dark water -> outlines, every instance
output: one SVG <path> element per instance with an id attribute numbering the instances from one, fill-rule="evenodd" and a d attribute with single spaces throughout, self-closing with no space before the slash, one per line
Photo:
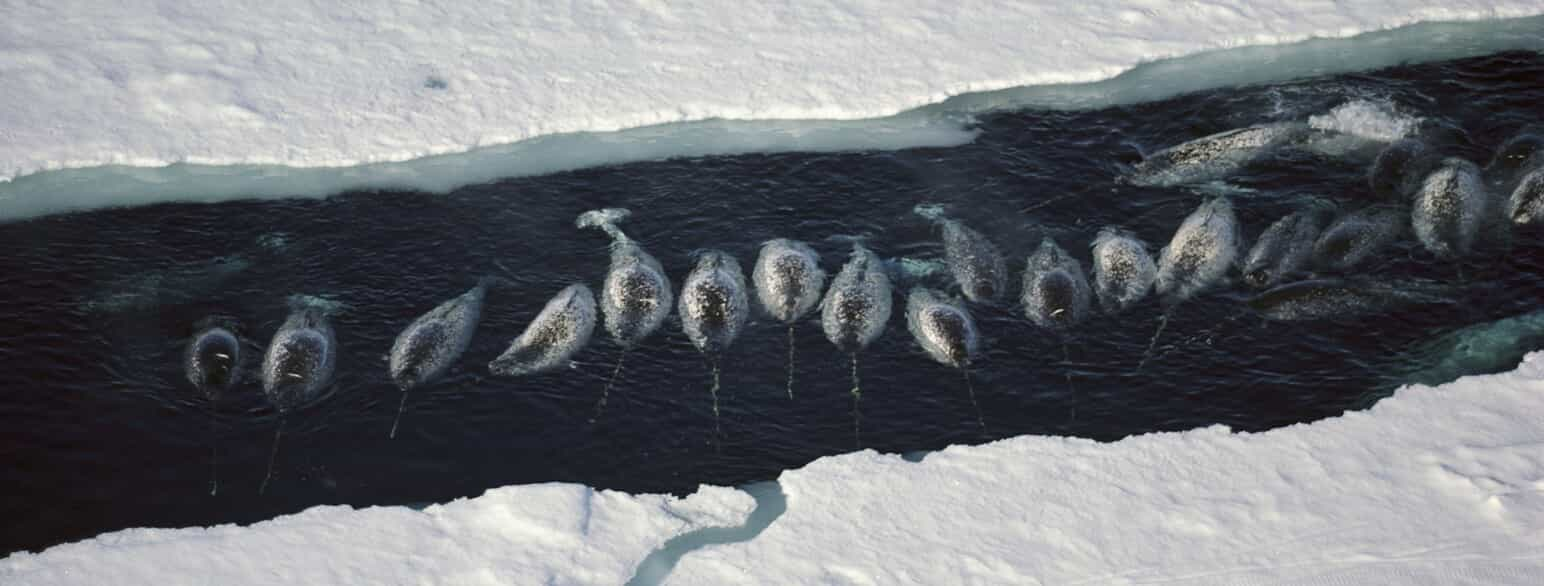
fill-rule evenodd
<path id="1" fill-rule="evenodd" d="M 363 192 L 326 199 L 153 206 L 58 216 L 0 226 L 0 327 L 5 330 L 0 376 L 1 550 L 35 549 L 125 527 L 249 522 L 323 503 L 379 505 L 444 501 L 507 484 L 564 481 L 629 491 L 685 493 L 702 483 L 729 485 L 774 478 L 778 471 L 855 448 L 847 359 L 827 344 L 815 320 L 799 324 L 796 399 L 784 394 L 785 329 L 765 319 L 754 320 L 725 358 L 721 446 L 714 448 L 706 364 L 674 321 L 633 353 L 601 421 L 586 423 L 619 351 L 601 331 L 568 371 L 520 379 L 489 378 L 485 369 L 551 296 L 571 281 L 598 286 L 608 263 L 605 236 L 572 227 L 576 214 L 616 205 L 635 211 L 625 229 L 661 260 L 678 287 L 697 248 L 723 248 L 749 268 L 762 241 L 779 236 L 810 241 L 834 273 L 849 247 L 838 235 L 862 235 L 885 258 L 938 259 L 937 231 L 910 211 L 917 202 L 941 203 L 1008 253 L 1014 270 L 1047 233 L 1088 264 L 1088 241 L 1106 223 L 1134 230 L 1156 248 L 1203 198 L 1191 189 L 1129 187 L 1113 179 L 1144 152 L 1229 128 L 1306 117 L 1354 99 L 1392 102 L 1398 109 L 1463 129 L 1445 149 L 1483 164 L 1516 129 L 1539 118 L 1544 89 L 1544 56 L 1516 54 L 1197 94 L 1141 105 L 1080 112 L 1016 111 L 982 116 L 978 141 L 957 148 L 837 154 L 793 153 L 675 160 L 592 169 L 469 187 L 447 195 Z M 1238 288 L 1223 288 L 1181 306 L 1159 345 L 1161 358 L 1133 373 L 1160 313 L 1154 299 L 1118 318 L 1094 318 L 1065 339 L 1035 329 L 1013 308 L 975 307 L 989 350 L 972 373 L 987 427 L 979 431 L 959 373 L 929 361 L 905 331 L 902 299 L 885 335 L 861 356 L 863 447 L 898 453 L 1035 433 L 1115 440 L 1133 434 L 1219 424 L 1260 431 L 1366 407 L 1411 366 L 1410 349 L 1444 331 L 1535 309 L 1544 290 L 1544 239 L 1535 231 L 1476 255 L 1462 267 L 1434 261 L 1408 237 L 1365 272 L 1390 279 L 1416 278 L 1445 283 L 1454 302 L 1335 322 L 1268 325 L 1243 311 Z M 256 369 L 262 348 L 287 313 L 285 297 L 294 293 L 326 295 L 350 307 L 336 318 L 341 367 L 330 392 L 289 419 L 272 486 L 257 495 L 278 416 L 262 399 Z M 384 356 L 403 325 L 499 268 L 507 266 L 516 285 L 491 290 L 481 330 L 450 381 L 413 394 L 397 440 L 387 440 L 399 396 L 386 377 Z M 1367 152 L 1338 158 L 1286 153 L 1250 166 L 1230 182 L 1251 191 L 1233 196 L 1249 238 L 1310 196 L 1366 201 Z M 211 426 L 208 404 L 184 381 L 179 358 L 195 322 L 215 313 L 238 321 L 247 340 L 247 382 L 217 410 L 220 493 L 209 496 Z"/>

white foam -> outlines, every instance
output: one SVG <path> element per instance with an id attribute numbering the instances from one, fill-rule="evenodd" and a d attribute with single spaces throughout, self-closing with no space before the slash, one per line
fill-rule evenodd
<path id="1" fill-rule="evenodd" d="M 245 527 L 230 525 L 188 529 L 135 529 L 106 534 L 90 540 L 51 548 L 40 554 L 17 553 L 0 561 L 0 582 L 9 585 L 121 584 L 169 585 L 246 584 L 450 584 L 461 585 L 554 584 L 623 584 L 649 553 L 673 537 L 707 527 L 733 527 L 743 524 L 755 506 L 752 497 L 739 490 L 705 486 L 685 500 L 656 494 L 637 496 L 557 483 L 493 489 L 480 496 L 416 511 L 405 507 L 353 508 L 329 505 Z"/>
<path id="2" fill-rule="evenodd" d="M 1394 142 L 1414 132 L 1421 122 L 1421 118 L 1398 111 L 1393 104 L 1385 101 L 1357 100 L 1347 101 L 1324 114 L 1311 116 L 1308 121 L 1311 128 L 1347 134 L 1378 142 Z"/>
<path id="3" fill-rule="evenodd" d="M 1377 3 L 1293 4 L 1237 0 L 1176 4 L 1136 0 L 1097 0 L 1073 3 L 1007 3 L 961 10 L 918 0 L 885 3 L 851 0 L 794 8 L 716 1 L 684 5 L 605 1 L 560 9 L 538 2 L 397 5 L 371 10 L 347 3 L 209 2 L 192 6 L 137 0 L 93 7 L 88 15 L 69 2 L 10 5 L 0 25 L 0 130 L 0 219 L 15 219 L 73 209 L 163 201 L 318 195 L 359 188 L 408 188 L 438 191 L 499 177 L 669 156 L 773 150 L 838 150 L 957 144 L 972 137 L 953 113 L 1030 103 L 1054 107 L 1086 107 L 1148 99 L 1207 87 L 1539 46 L 1538 22 L 1496 21 L 1472 26 L 1431 24 L 1345 43 L 1318 40 L 1284 49 L 1254 49 L 1195 55 L 1210 50 L 1343 37 L 1421 22 L 1495 19 L 1540 14 L 1544 5 L 1530 0 L 1391 0 Z M 959 95 L 941 107 L 893 115 Z M 1194 54 L 1190 63 L 1153 61 Z M 151 172 L 108 166 L 159 167 Z"/>

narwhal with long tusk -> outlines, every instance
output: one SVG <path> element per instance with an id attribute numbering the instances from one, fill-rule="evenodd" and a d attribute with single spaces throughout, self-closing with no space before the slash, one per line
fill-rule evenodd
<path id="1" fill-rule="evenodd" d="M 801 242 L 784 239 L 774 239 L 763 244 L 752 274 L 758 300 L 766 312 L 787 326 L 788 341 L 787 390 L 789 398 L 793 399 L 794 365 L 794 324 L 812 311 L 819 302 L 825 285 L 826 275 L 819 265 L 819 256 L 812 248 Z"/>
<path id="2" fill-rule="evenodd" d="M 1028 257 L 1023 278 L 1022 302 L 1027 317 L 1038 327 L 1056 332 L 1061 338 L 1064 361 L 1070 369 L 1070 355 L 1066 338 L 1070 329 L 1085 319 L 1089 312 L 1092 294 L 1080 262 L 1065 251 L 1051 237 L 1045 237 L 1037 250 Z M 1073 391 L 1071 370 L 1064 372 L 1069 392 Z"/>
<path id="3" fill-rule="evenodd" d="M 262 371 L 263 390 L 269 401 L 278 409 L 281 421 L 275 435 L 267 473 L 260 488 L 260 493 L 264 491 L 271 477 L 286 417 L 296 408 L 316 398 L 331 383 L 337 362 L 337 346 L 335 333 L 330 318 L 341 306 L 334 302 L 315 297 L 296 295 L 289 299 L 291 313 L 275 334 L 266 351 Z"/>
<path id="4" fill-rule="evenodd" d="M 469 346 L 481 317 L 485 297 L 491 278 L 484 278 L 472 289 L 435 307 L 409 324 L 396 338 L 389 355 L 388 368 L 389 376 L 402 394 L 397 415 L 390 433 L 391 438 L 395 437 L 410 391 L 415 388 L 433 383 L 445 374 Z"/>
<path id="5" fill-rule="evenodd" d="M 1224 197 L 1216 197 L 1207 201 L 1185 218 L 1166 247 L 1160 252 L 1155 289 L 1163 302 L 1164 310 L 1157 329 L 1136 370 L 1141 370 L 1149 359 L 1172 313 L 1178 305 L 1222 280 L 1239 256 L 1240 241 L 1239 226 L 1230 201 Z"/>
<path id="6" fill-rule="evenodd" d="M 720 432 L 718 391 L 720 387 L 720 358 L 737 337 L 747 318 L 749 311 L 748 295 L 744 274 L 738 262 L 726 252 L 710 250 L 699 254 L 697 263 L 684 282 L 680 296 L 678 310 L 685 333 L 694 346 L 709 359 L 711 367 L 712 383 L 710 390 L 716 433 Z"/>
<path id="7" fill-rule="evenodd" d="M 674 300 L 671 283 L 658 261 L 616 226 L 631 214 L 628 210 L 620 208 L 606 208 L 582 213 L 576 220 L 576 227 L 602 229 L 613 239 L 610 248 L 610 266 L 604 280 L 600 303 L 604 324 L 611 337 L 621 348 L 615 367 L 596 406 L 593 422 L 603 413 L 610 390 L 620 374 L 627 352 L 658 329 L 670 312 Z"/>
<path id="8" fill-rule="evenodd" d="M 217 402 L 240 382 L 241 374 L 241 342 L 233 331 L 225 324 L 211 319 L 203 320 L 201 329 L 191 340 L 184 354 L 184 364 L 185 374 L 190 383 L 203 394 L 208 404 L 211 429 L 211 469 L 210 496 L 216 495 L 218 491 L 218 420 L 216 416 Z"/>
<path id="9" fill-rule="evenodd" d="M 822 302 L 822 327 L 827 338 L 840 350 L 849 354 L 851 361 L 852 394 L 854 402 L 854 419 L 855 441 L 861 444 L 861 427 L 858 408 L 861 392 L 858 373 L 858 354 L 881 335 L 891 315 L 893 299 L 892 286 L 884 264 L 875 254 L 856 242 L 848 261 L 833 280 Z"/>
<path id="10" fill-rule="evenodd" d="M 976 414 L 978 427 L 985 428 L 984 419 L 975 395 L 969 373 L 969 369 L 980 348 L 980 336 L 972 316 L 963 304 L 934 290 L 916 287 L 908 294 L 906 311 L 908 328 L 917 342 L 930 357 L 941 364 L 959 369 L 962 373 L 970 401 Z"/>

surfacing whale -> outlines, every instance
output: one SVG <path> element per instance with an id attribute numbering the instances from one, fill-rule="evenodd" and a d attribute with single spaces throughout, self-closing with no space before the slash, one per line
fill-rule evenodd
<path id="1" fill-rule="evenodd" d="M 882 334 L 891 314 L 892 306 L 892 286 L 884 264 L 875 254 L 856 242 L 848 261 L 834 278 L 822 302 L 822 328 L 827 338 L 840 350 L 849 354 L 851 361 L 852 394 L 854 401 L 855 442 L 861 445 L 861 431 L 857 408 L 861 393 L 858 372 L 858 354 Z"/>
<path id="2" fill-rule="evenodd" d="M 1156 279 L 1157 268 L 1145 243 L 1128 232 L 1114 227 L 1104 227 L 1092 242 L 1094 289 L 1101 306 L 1106 313 L 1114 314 L 1124 311 L 1147 296 Z"/>
<path id="3" fill-rule="evenodd" d="M 933 222 L 941 227 L 947 266 L 967 299 L 980 303 L 994 302 L 1003 295 L 1007 281 L 1007 269 L 1004 257 L 993 243 L 980 233 L 945 215 L 943 206 L 920 204 L 914 207 L 914 213 Z"/>
<path id="4" fill-rule="evenodd" d="M 1264 124 L 1225 131 L 1192 140 L 1157 151 L 1135 165 L 1125 178 L 1130 184 L 1146 186 L 1170 186 L 1202 183 L 1222 178 L 1235 173 L 1252 162 L 1261 159 L 1283 146 L 1302 139 L 1312 133 L 1308 125 L 1298 122 Z"/>
<path id="5" fill-rule="evenodd" d="M 719 411 L 718 392 L 720 388 L 720 357 L 736 338 L 747 319 L 749 311 L 747 287 L 741 266 L 733 257 L 723 251 L 709 250 L 699 254 L 697 263 L 685 280 L 679 299 L 678 310 L 686 336 L 700 352 L 707 356 L 711 364 L 712 384 L 710 391 L 716 432 L 718 428 Z"/>
<path id="6" fill-rule="evenodd" d="M 606 208 L 582 213 L 576 220 L 576 227 L 602 229 L 612 238 L 610 267 L 604 280 L 600 303 L 605 326 L 612 338 L 621 348 L 616 365 L 597 405 L 596 419 L 603 411 L 611 388 L 620 374 L 627 352 L 658 329 L 668 315 L 674 300 L 671 283 L 657 260 L 616 226 L 632 213 L 623 208 Z"/>
<path id="7" fill-rule="evenodd" d="M 502 354 L 488 364 L 490 373 L 501 376 L 520 376 L 550 371 L 567 364 L 571 358 L 589 342 L 597 320 L 597 306 L 592 292 L 586 285 L 575 283 L 566 287 L 553 297 Z"/>
<path id="8" fill-rule="evenodd" d="M 267 474 L 260 488 L 260 493 L 266 490 L 277 454 L 286 416 L 290 411 L 316 398 L 331 382 L 336 367 L 337 347 L 335 335 L 330 319 L 341 305 L 318 297 L 295 295 L 288 300 L 291 312 L 275 334 L 266 351 L 262 371 L 263 392 L 280 413 L 280 424 L 276 431 Z"/>
<path id="9" fill-rule="evenodd" d="M 819 256 L 812 248 L 801 242 L 781 238 L 768 241 L 763 244 L 752 274 L 758 300 L 766 312 L 787 326 L 788 338 L 787 391 L 789 398 L 793 398 L 794 348 L 794 324 L 809 314 L 819 302 L 824 288 L 826 276 L 819 264 Z"/>
<path id="10" fill-rule="evenodd" d="M 388 362 L 388 374 L 401 393 L 398 412 L 389 436 L 394 438 L 407 401 L 409 391 L 417 387 L 433 383 L 447 372 L 470 344 L 480 319 L 489 279 L 484 278 L 470 290 L 435 307 L 411 322 L 396 338 L 390 352 Z"/>
<path id="11" fill-rule="evenodd" d="M 980 336 L 972 316 L 963 304 L 935 290 L 915 286 L 908 295 L 906 311 L 908 328 L 915 340 L 932 359 L 939 363 L 961 370 L 971 403 L 976 413 L 978 426 L 984 428 L 984 419 L 975 397 L 969 374 L 969 368 L 980 347 Z"/>

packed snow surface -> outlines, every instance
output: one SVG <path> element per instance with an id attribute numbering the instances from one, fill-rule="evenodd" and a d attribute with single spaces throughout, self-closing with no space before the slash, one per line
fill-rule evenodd
<path id="1" fill-rule="evenodd" d="M 1520 17 L 1544 12 L 1539 0 L 1386 0 L 1351 3 L 1304 2 L 1111 0 L 972 3 L 969 7 L 926 1 L 836 0 L 792 5 L 714 0 L 690 3 L 607 0 L 580 3 L 510 2 L 408 3 L 215 0 L 193 4 L 143 0 L 80 2 L 7 0 L 0 32 L 0 182 L 46 170 L 114 165 L 161 166 L 173 163 L 333 167 L 412 159 L 564 133 L 604 131 L 704 119 L 859 119 L 886 116 L 961 94 L 1028 85 L 1076 83 L 1107 79 L 1146 61 L 1222 48 L 1287 43 L 1315 37 L 1341 37 L 1414 23 Z"/>
<path id="2" fill-rule="evenodd" d="M 1469 377 L 1437 387 L 1407 386 L 1369 410 L 1260 433 L 1234 433 L 1222 427 L 1138 436 L 1111 443 L 1069 438 L 1022 436 L 985 445 L 951 447 L 917 461 L 866 451 L 824 458 L 781 475 L 774 489 L 756 499 L 776 511 L 728 542 L 687 551 L 664 580 L 669 584 L 1139 584 L 1535 584 L 1544 571 L 1544 356 L 1540 351 L 1509 373 Z M 321 507 L 248 527 L 127 530 L 0 561 L 0 582 L 10 585 L 356 583 L 403 584 L 622 584 L 649 552 L 695 530 L 739 525 L 752 515 L 751 497 L 738 490 L 708 487 L 683 500 L 549 484 L 500 488 L 476 498 L 425 509 Z"/>
<path id="3" fill-rule="evenodd" d="M 136 529 L 107 534 L 88 541 L 51 548 L 40 555 L 16 554 L 0 562 L 0 584 L 158 585 L 259 584 L 444 584 L 465 585 L 554 584 L 623 584 L 643 559 L 673 536 L 700 529 L 741 525 L 754 507 L 752 498 L 740 490 L 706 486 L 686 499 L 595 490 L 579 485 L 554 483 L 493 489 L 478 497 L 416 510 L 403 507 L 353 508 L 329 505 L 245 527 L 228 525 L 191 529 Z"/>
<path id="4" fill-rule="evenodd" d="M 1178 433 L 1156 433 L 1108 443 L 1069 438 L 1023 436 L 980 446 L 947 448 L 915 464 L 897 456 L 864 452 L 825 458 L 779 477 L 788 510 L 751 541 L 700 549 L 682 559 L 666 583 L 682 585 L 759 584 L 1399 584 L 1403 585 L 1536 584 L 1544 569 L 1544 354 L 1536 352 L 1512 373 L 1469 377 L 1438 387 L 1408 386 L 1364 412 L 1252 434 L 1214 427 Z"/>

